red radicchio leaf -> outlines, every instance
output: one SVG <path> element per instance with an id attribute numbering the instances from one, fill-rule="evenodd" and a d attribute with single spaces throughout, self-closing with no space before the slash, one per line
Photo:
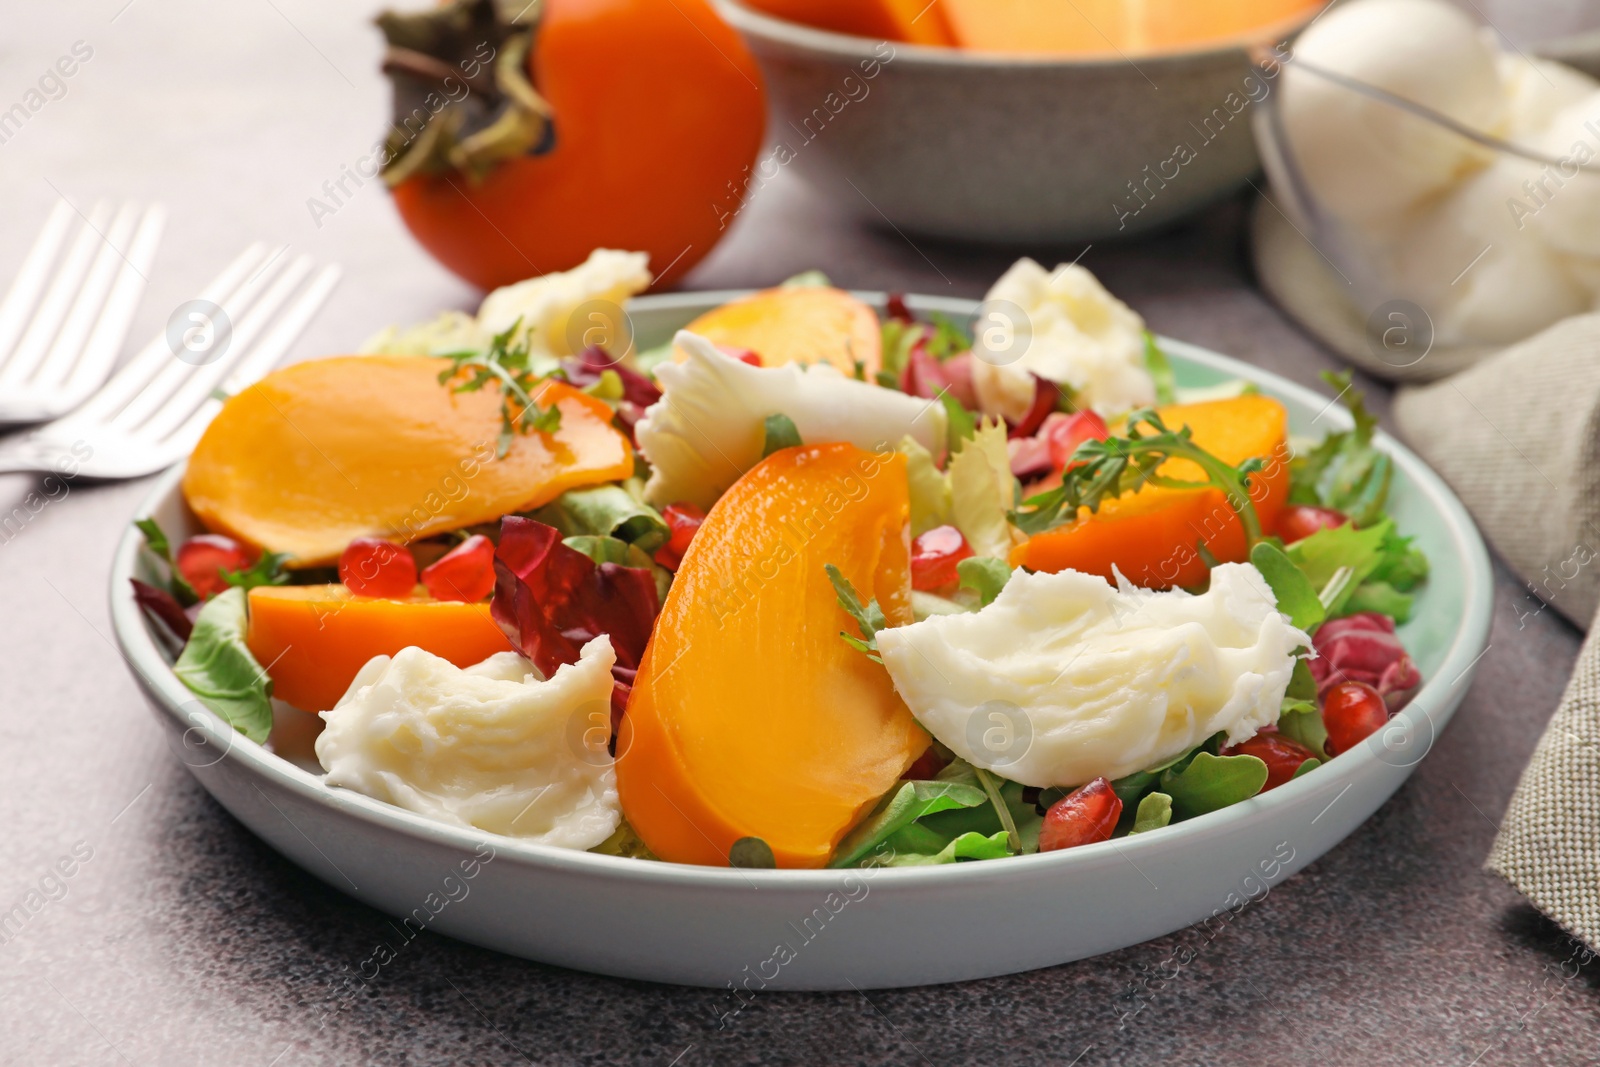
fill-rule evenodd
<path id="1" fill-rule="evenodd" d="M 1060 394 L 1059 389 L 1056 384 L 1034 374 L 1035 394 L 1032 405 L 1021 421 L 1012 425 L 1007 436 L 1013 438 L 1030 437 L 1036 433 L 1049 415 L 1055 410 Z"/>
<path id="2" fill-rule="evenodd" d="M 661 398 L 661 390 L 646 376 L 620 363 L 601 346 L 589 346 L 577 357 L 564 360 L 563 367 L 570 383 L 577 387 L 582 388 L 599 381 L 603 371 L 612 369 L 621 379 L 624 400 L 642 407 L 649 407 Z"/>
<path id="3" fill-rule="evenodd" d="M 549 678 L 561 664 L 577 663 L 582 645 L 602 634 L 609 635 L 616 658 L 613 675 L 617 682 L 611 701 L 614 730 L 650 636 L 659 605 L 654 577 L 649 570 L 610 563 L 599 564 L 563 543 L 557 529 L 525 517 L 504 517 L 495 557 L 496 585 L 491 606 L 492 616 L 517 649 Z"/>
<path id="4" fill-rule="evenodd" d="M 906 303 L 904 294 L 895 292 L 887 295 L 885 310 L 886 315 L 889 319 L 906 323 L 912 323 L 916 320 Z"/>
<path id="5" fill-rule="evenodd" d="M 136 602 L 146 615 L 162 624 L 180 641 L 186 643 L 192 631 L 192 623 L 184 609 L 170 592 L 136 579 L 130 579 Z"/>
<path id="6" fill-rule="evenodd" d="M 1422 679 L 1396 634 L 1393 619 L 1378 613 L 1364 612 L 1326 622 L 1317 630 L 1313 642 L 1318 655 L 1308 663 L 1318 686 L 1319 699 L 1331 686 L 1343 681 L 1362 681 L 1376 688 L 1392 710 L 1398 710 L 1408 702 Z"/>
<path id="7" fill-rule="evenodd" d="M 909 395 L 932 399 L 944 390 L 948 390 L 952 398 L 969 409 L 977 408 L 975 391 L 972 380 L 970 353 L 963 353 L 941 362 L 928 351 L 928 340 L 925 335 L 912 344 L 902 376 L 901 388 Z"/>

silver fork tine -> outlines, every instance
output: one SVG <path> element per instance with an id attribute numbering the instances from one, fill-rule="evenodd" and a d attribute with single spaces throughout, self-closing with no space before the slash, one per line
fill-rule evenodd
<path id="1" fill-rule="evenodd" d="M 235 349 L 239 347 L 236 337 L 212 364 L 204 366 L 181 359 L 170 351 L 166 363 L 135 396 L 130 399 L 124 409 L 110 418 L 109 424 L 125 432 L 131 432 L 140 426 L 198 371 L 204 371 L 217 362 L 232 362 Z M 234 334 L 238 333 L 251 308 L 281 269 L 275 255 L 247 278 L 224 302 L 218 300 Z M 204 358 L 213 358 L 203 352 Z"/>
<path id="2" fill-rule="evenodd" d="M 118 353 L 142 293 L 165 223 L 165 209 L 160 205 L 153 205 L 147 209 L 136 233 L 126 262 L 118 275 L 103 309 L 72 373 L 63 384 L 73 407 L 104 380 Z"/>
<path id="3" fill-rule="evenodd" d="M 44 295 L 18 345 L 0 373 L 0 384 L 11 385 L 25 380 L 32 372 L 58 330 L 67 311 L 69 304 L 90 267 L 97 242 L 108 221 L 110 206 L 101 201 L 92 208 L 85 227 L 77 235 Z"/>
<path id="4" fill-rule="evenodd" d="M 119 210 L 104 238 L 91 266 L 47 353 L 28 376 L 29 384 L 37 388 L 53 387 L 70 373 L 82 351 L 84 342 L 104 302 L 119 268 L 128 268 L 121 249 L 129 244 L 140 211 L 133 203 L 127 203 Z"/>
<path id="5" fill-rule="evenodd" d="M 50 269 L 66 237 L 73 214 L 69 204 L 59 199 L 47 217 L 45 224 L 0 305 L 0 365 L 4 364 L 28 320 L 32 310 L 50 277 Z"/>
<path id="6" fill-rule="evenodd" d="M 104 421 L 123 407 L 160 371 L 175 361 L 164 332 L 159 334 L 125 365 L 74 414 L 88 419 Z M 266 246 L 258 243 L 249 246 L 201 291 L 200 298 L 219 304 L 231 297 L 235 291 L 265 260 Z"/>
<path id="7" fill-rule="evenodd" d="M 238 364 L 225 383 L 225 390 L 230 396 L 247 387 L 271 370 L 321 307 L 336 286 L 341 276 L 340 268 L 329 265 L 316 274 L 310 284 L 261 339 Z M 221 401 L 209 397 L 168 437 L 168 443 L 180 455 L 192 449 L 209 423 L 221 406 Z"/>
<path id="8" fill-rule="evenodd" d="M 249 351 L 256 338 L 268 325 L 279 308 L 301 283 L 312 268 L 311 256 L 300 256 L 281 272 L 276 280 L 235 327 L 229 348 L 211 363 L 188 367 L 188 376 L 165 402 L 155 407 L 145 404 L 143 394 L 115 421 L 123 428 L 151 439 L 164 438 L 212 395 L 228 373 Z M 150 407 L 146 421 L 135 422 L 141 407 Z"/>

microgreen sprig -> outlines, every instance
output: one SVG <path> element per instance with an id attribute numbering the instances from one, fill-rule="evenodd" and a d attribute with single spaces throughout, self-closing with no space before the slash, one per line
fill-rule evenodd
<path id="1" fill-rule="evenodd" d="M 1248 491 L 1248 476 L 1264 467 L 1261 459 L 1253 458 L 1235 466 L 1227 463 L 1194 443 L 1188 425 L 1172 431 L 1153 409 L 1139 409 L 1128 416 L 1123 435 L 1103 440 L 1087 440 L 1077 448 L 1058 488 L 1026 499 L 1010 516 L 1014 525 L 1030 536 L 1047 531 L 1074 518 L 1081 506 L 1095 512 L 1103 501 L 1149 485 L 1178 489 L 1220 488 L 1230 506 L 1239 516 L 1251 546 L 1262 539 L 1263 531 Z M 1206 481 L 1190 481 L 1159 474 L 1159 469 L 1170 459 L 1186 459 L 1198 465 L 1206 475 Z"/>
<path id="2" fill-rule="evenodd" d="M 503 397 L 501 431 L 497 439 L 496 458 L 503 458 L 509 451 L 516 432 L 555 432 L 561 425 L 560 409 L 553 404 L 540 409 L 530 395 L 540 380 L 531 370 L 529 349 L 525 340 L 513 346 L 512 339 L 521 330 L 520 316 L 509 328 L 493 337 L 487 351 L 466 351 L 447 354 L 452 365 L 439 373 L 439 382 L 445 385 L 468 371 L 470 376 L 451 387 L 453 392 L 474 392 L 491 383 L 497 383 Z"/>

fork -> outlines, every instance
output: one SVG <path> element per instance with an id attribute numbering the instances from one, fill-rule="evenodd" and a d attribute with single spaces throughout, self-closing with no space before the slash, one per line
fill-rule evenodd
<path id="1" fill-rule="evenodd" d="M 161 236 L 166 213 L 159 204 L 140 209 L 129 202 L 113 213 L 109 203 L 97 203 L 82 220 L 83 226 L 68 243 L 77 211 L 64 199 L 56 203 L 0 306 L 0 426 L 41 422 L 60 416 L 78 406 L 107 378 L 124 341 Z"/>
<path id="2" fill-rule="evenodd" d="M 314 274 L 312 257 L 303 254 L 287 264 L 279 263 L 286 249 L 252 244 L 202 291 L 200 297 L 183 305 L 192 326 L 179 332 L 173 325 L 150 342 L 78 409 L 19 437 L 0 442 L 0 473 L 31 472 L 100 479 L 134 478 L 163 469 L 190 453 L 226 396 L 244 388 L 271 370 L 328 297 L 339 279 L 339 268 L 329 265 Z"/>

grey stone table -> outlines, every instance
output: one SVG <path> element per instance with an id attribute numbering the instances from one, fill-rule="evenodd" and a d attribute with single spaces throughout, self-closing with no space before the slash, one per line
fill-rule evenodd
<path id="1" fill-rule="evenodd" d="M 259 843 L 203 793 L 165 746 L 110 640 L 105 580 L 110 553 L 146 484 L 73 486 L 0 544 L 0 913 L 38 892 L 48 903 L 0 939 L 0 1061 L 9 1064 L 424 1064 L 997 1063 L 1568 1064 L 1600 1059 L 1600 964 L 1582 968 L 1562 935 L 1480 865 L 1518 775 L 1561 691 L 1578 636 L 1549 612 L 1523 619 L 1519 586 L 1500 572 L 1491 647 L 1463 708 L 1409 783 L 1348 841 L 1246 911 L 1212 941 L 1192 930 L 1088 961 L 1025 975 L 941 988 L 764 997 L 719 1031 L 714 992 L 608 979 L 537 965 L 424 934 L 368 984 L 351 977 L 391 926 L 384 917 L 312 879 Z M 306 203 L 374 144 L 386 107 L 367 8 L 318 0 L 95 0 L 50 4 L 9 1 L 0 61 L 0 112 L 23 100 L 57 58 L 81 41 L 93 54 L 0 141 L 0 274 L 9 274 L 57 194 L 82 207 L 98 196 L 161 198 L 172 217 L 134 333 L 140 342 L 249 238 L 276 240 L 347 268 L 346 280 L 292 357 L 346 350 L 379 326 L 473 300 L 408 240 L 379 189 L 369 183 L 316 225 Z M 1225 351 L 1310 384 L 1330 361 L 1255 292 L 1243 252 L 1244 205 L 1236 200 L 1157 240 L 1087 249 L 1083 260 L 1159 330 Z M 784 175 L 743 214 L 727 243 L 689 279 L 692 287 L 755 286 L 816 266 L 848 285 L 977 296 L 1010 255 L 912 241 L 853 222 L 858 205 L 821 203 Z M 12 512 L 33 486 L 0 478 L 0 515 Z M 1047 262 L 1085 249 L 1031 249 Z"/>

